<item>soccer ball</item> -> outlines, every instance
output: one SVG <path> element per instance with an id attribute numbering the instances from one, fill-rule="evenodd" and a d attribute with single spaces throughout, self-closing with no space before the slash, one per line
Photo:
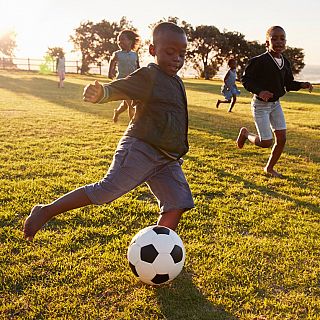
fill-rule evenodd
<path id="1" fill-rule="evenodd" d="M 158 285 L 166 283 L 174 279 L 181 271 L 183 267 L 185 259 L 185 249 L 182 241 L 176 232 L 166 227 L 157 225 L 153 225 L 140 230 L 132 239 L 128 249 L 127 256 L 131 270 L 142 281 L 148 284 L 154 285 Z"/>

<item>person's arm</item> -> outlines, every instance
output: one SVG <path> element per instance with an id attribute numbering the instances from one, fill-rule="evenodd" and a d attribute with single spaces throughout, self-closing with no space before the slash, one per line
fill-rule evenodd
<path id="1" fill-rule="evenodd" d="M 286 67 L 285 82 L 286 91 L 297 91 L 301 89 L 309 89 L 309 92 L 312 92 L 313 88 L 313 86 L 308 82 L 303 82 L 295 81 L 293 75 L 290 63 L 287 59 L 286 63 Z"/>
<path id="2" fill-rule="evenodd" d="M 257 95 L 260 98 L 265 101 L 267 101 L 272 98 L 273 98 L 273 93 L 269 91 L 265 90 L 259 86 L 258 76 L 259 74 L 263 74 L 264 70 L 260 68 L 263 61 L 258 61 L 258 59 L 256 58 L 252 58 L 249 62 L 245 69 L 245 70 L 241 78 L 241 81 L 245 89 L 250 92 Z"/>
<path id="3" fill-rule="evenodd" d="M 263 70 L 261 70 L 261 63 L 259 63 L 257 58 L 252 58 L 247 65 L 241 78 L 241 81 L 243 85 L 246 90 L 257 95 L 260 95 L 258 94 L 264 90 L 260 87 L 257 79 L 259 74 L 263 73 Z"/>
<path id="4" fill-rule="evenodd" d="M 137 69 L 140 68 L 139 57 L 138 53 L 137 55 L 137 59 L 136 63 L 137 65 Z"/>
<path id="5" fill-rule="evenodd" d="M 230 69 L 229 69 L 225 76 L 223 80 L 225 85 L 225 87 L 229 89 L 228 84 L 227 86 L 227 81 L 230 75 Z"/>
<path id="6" fill-rule="evenodd" d="M 307 82 L 302 82 L 301 84 L 301 88 L 304 89 L 309 89 L 310 94 L 311 93 L 313 89 L 313 85 L 311 83 Z"/>
<path id="7" fill-rule="evenodd" d="M 94 85 L 92 84 L 87 85 L 84 89 L 83 96 L 83 100 L 88 102 L 97 103 L 103 103 L 111 101 L 122 100 L 144 100 L 148 99 L 152 89 L 152 85 L 153 81 L 151 77 L 148 68 L 141 68 L 127 77 L 122 79 L 115 80 L 110 83 L 101 85 L 98 81 L 95 81 Z"/>
<path id="8" fill-rule="evenodd" d="M 116 54 L 114 53 L 111 58 L 109 64 L 108 78 L 112 79 L 115 78 L 116 74 L 116 67 L 117 61 Z"/>

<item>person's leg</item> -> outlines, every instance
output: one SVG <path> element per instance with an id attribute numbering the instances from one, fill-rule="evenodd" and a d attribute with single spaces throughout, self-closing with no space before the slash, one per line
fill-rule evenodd
<path id="1" fill-rule="evenodd" d="M 252 113 L 255 123 L 256 128 L 258 132 L 258 135 L 249 132 L 245 126 L 241 128 L 238 136 L 236 141 L 238 148 L 242 149 L 247 139 L 248 139 L 250 143 L 263 148 L 267 148 L 271 146 L 273 142 L 273 136 L 271 128 L 270 116 L 271 112 L 271 104 L 269 103 L 260 101 L 256 99 L 252 99 L 251 109 Z"/>
<path id="2" fill-rule="evenodd" d="M 171 210 L 164 213 L 160 215 L 160 216 L 157 223 L 159 225 L 167 227 L 173 230 L 175 230 L 177 227 L 182 215 L 185 210 L 183 209 L 178 209 L 174 210 Z"/>
<path id="3" fill-rule="evenodd" d="M 123 137 L 119 142 L 117 149 L 114 155 L 113 160 L 105 177 L 100 181 L 77 189 L 66 194 L 48 205 L 37 205 L 31 211 L 24 224 L 24 235 L 27 240 L 32 240 L 38 230 L 53 217 L 61 213 L 74 209 L 86 206 L 92 204 L 102 204 L 109 203 L 131 190 L 146 180 L 151 171 L 153 173 L 153 163 L 150 164 L 149 157 L 151 152 L 158 152 L 153 148 L 145 144 L 138 143 L 138 152 L 135 147 L 137 139 L 129 137 Z M 143 147 L 147 150 L 143 153 Z"/>
<path id="4" fill-rule="evenodd" d="M 251 143 L 262 148 L 269 148 L 272 144 L 273 140 L 271 139 L 261 140 L 259 136 L 253 133 L 250 133 L 247 128 L 243 127 L 240 130 L 239 134 L 236 141 L 238 148 L 242 149 L 244 145 L 246 140 L 247 140 Z"/>
<path id="5" fill-rule="evenodd" d="M 230 103 L 231 101 L 231 99 L 227 99 L 223 100 L 218 100 L 216 104 L 216 108 L 219 108 L 219 105 L 222 103 Z"/>
<path id="6" fill-rule="evenodd" d="M 126 103 L 127 101 L 128 109 L 128 115 L 130 120 L 134 117 L 135 111 L 134 104 L 134 100 L 127 100 Z"/>
<path id="7" fill-rule="evenodd" d="M 53 202 L 47 205 L 38 205 L 32 208 L 30 215 L 27 218 L 24 224 L 24 237 L 28 240 L 32 240 L 38 230 L 42 228 L 44 224 L 57 215 L 70 210 L 86 206 L 92 204 L 91 200 L 88 197 L 83 186 L 70 192 L 59 198 Z"/>
<path id="8" fill-rule="evenodd" d="M 176 229 L 183 213 L 184 212 L 194 207 L 194 204 L 190 188 L 181 167 L 182 159 L 180 162 L 176 161 L 171 161 L 147 181 L 147 183 L 152 192 L 157 198 L 160 210 L 160 214 L 157 224 L 168 227 L 173 230 Z"/>
<path id="9" fill-rule="evenodd" d="M 280 177 L 283 176 L 273 169 L 275 165 L 278 161 L 284 149 L 286 142 L 286 123 L 285 118 L 280 102 L 276 100 L 272 106 L 270 116 L 270 123 L 275 135 L 275 143 L 272 149 L 270 156 L 266 165 L 264 169 L 265 172 L 272 175 L 276 177 Z"/>
<path id="10" fill-rule="evenodd" d="M 275 165 L 279 159 L 284 149 L 286 141 L 286 130 L 276 130 L 275 133 L 275 143 L 272 149 L 270 156 L 266 165 L 264 169 L 265 172 L 270 174 L 276 177 L 281 177 L 281 174 L 274 170 Z"/>
<path id="11" fill-rule="evenodd" d="M 113 121 L 116 123 L 118 120 L 118 118 L 120 115 L 122 113 L 129 108 L 128 107 L 127 101 L 123 100 L 117 109 L 114 109 Z"/>
<path id="12" fill-rule="evenodd" d="M 232 112 L 232 110 L 235 104 L 237 99 L 235 94 L 232 95 L 231 103 L 229 107 L 228 112 Z"/>

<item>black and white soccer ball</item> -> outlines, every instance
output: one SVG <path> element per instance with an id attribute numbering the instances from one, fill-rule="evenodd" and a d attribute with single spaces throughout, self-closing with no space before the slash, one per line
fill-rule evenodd
<path id="1" fill-rule="evenodd" d="M 182 241 L 176 232 L 166 227 L 157 225 L 153 225 L 140 230 L 133 238 L 128 248 L 127 256 L 131 270 L 142 281 L 148 284 L 154 285 L 158 285 L 166 283 L 172 280 L 179 275 L 183 267 L 185 259 L 185 249 Z"/>

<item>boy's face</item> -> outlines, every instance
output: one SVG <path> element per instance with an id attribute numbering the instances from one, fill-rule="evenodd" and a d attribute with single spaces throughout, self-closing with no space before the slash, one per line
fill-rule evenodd
<path id="1" fill-rule="evenodd" d="M 183 67 L 186 52 L 187 44 L 187 40 L 186 35 L 171 31 L 167 31 L 159 34 L 154 44 L 150 44 L 149 50 L 150 54 L 155 57 L 155 61 L 159 66 L 161 70 L 170 76 L 174 76 Z"/>
<path id="2" fill-rule="evenodd" d="M 286 36 L 285 31 L 279 28 L 276 28 L 272 30 L 269 36 L 266 41 L 266 45 L 268 49 L 272 54 L 279 55 L 285 50 L 286 42 Z"/>

